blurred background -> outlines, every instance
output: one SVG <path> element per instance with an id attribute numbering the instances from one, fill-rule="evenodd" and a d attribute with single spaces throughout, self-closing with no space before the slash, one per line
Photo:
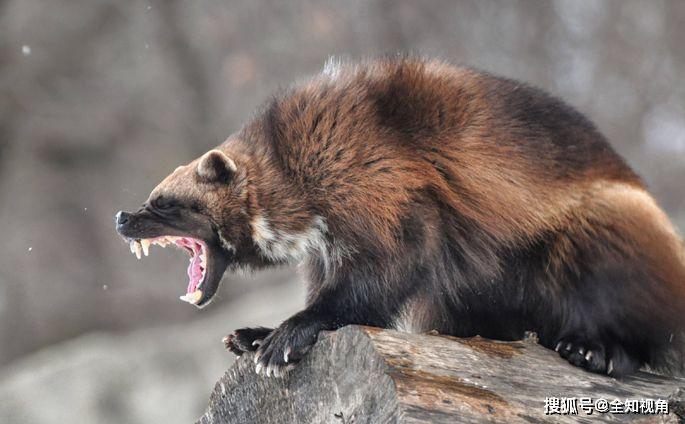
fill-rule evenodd
<path id="1" fill-rule="evenodd" d="M 685 2 L 681 1 L 381 1 L 287 1 L 164 0 L 152 1 L 94 0 L 0 0 L 0 230 L 4 241 L 0 245 L 0 423 L 89 422 L 108 423 L 191 422 L 202 413 L 214 383 L 234 359 L 221 346 L 221 337 L 241 325 L 276 324 L 303 305 L 303 287 L 295 270 L 283 269 L 242 277 L 226 275 L 218 300 L 201 312 L 177 299 L 185 291 L 185 254 L 153 247 L 150 257 L 138 262 L 114 231 L 113 216 L 118 209 L 136 209 L 162 177 L 224 140 L 276 89 L 320 70 L 329 56 L 356 58 L 399 52 L 413 52 L 479 67 L 491 72 L 533 83 L 563 98 L 590 117 L 646 181 L 654 194 L 680 228 L 685 228 Z"/>

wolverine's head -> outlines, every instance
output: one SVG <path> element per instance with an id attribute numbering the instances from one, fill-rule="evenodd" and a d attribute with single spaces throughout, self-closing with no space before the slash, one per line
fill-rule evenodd
<path id="1" fill-rule="evenodd" d="M 162 246 L 173 245 L 182 248 L 191 256 L 187 272 L 189 279 L 186 294 L 180 298 L 199 307 L 207 305 L 216 292 L 225 269 L 234 262 L 242 244 L 248 244 L 249 234 L 248 198 L 246 170 L 238 159 L 222 150 L 214 149 L 188 164 L 179 167 L 153 190 L 148 199 L 138 211 L 132 213 L 120 211 L 116 214 L 116 230 L 130 243 L 131 251 L 140 258 L 142 253 L 147 256 L 150 245 L 154 244 Z"/>

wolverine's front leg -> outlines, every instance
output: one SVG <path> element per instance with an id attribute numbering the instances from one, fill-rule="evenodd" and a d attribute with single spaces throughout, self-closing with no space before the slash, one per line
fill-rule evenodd
<path id="1" fill-rule="evenodd" d="M 323 330 L 333 330 L 342 326 L 337 324 L 328 316 L 319 314 L 309 309 L 305 309 L 285 321 L 265 338 L 260 344 L 254 359 L 257 373 L 263 373 L 267 376 L 278 376 L 294 363 L 298 362 L 316 341 L 318 333 Z"/>
<path id="2" fill-rule="evenodd" d="M 302 311 L 289 318 L 267 336 L 260 345 L 254 358 L 257 372 L 267 375 L 278 375 L 300 360 L 315 342 L 320 331 L 325 330 L 335 330 L 349 324 L 367 325 L 387 328 L 392 322 L 399 309 L 413 289 L 410 279 L 394 285 L 386 279 L 385 284 L 359 279 L 353 280 L 349 277 L 343 282 L 338 282 L 333 288 L 321 293 Z"/>

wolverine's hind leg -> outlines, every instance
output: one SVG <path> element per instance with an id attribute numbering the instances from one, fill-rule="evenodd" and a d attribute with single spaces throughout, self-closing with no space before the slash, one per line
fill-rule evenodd
<path id="1" fill-rule="evenodd" d="M 553 328 L 546 334 L 553 336 L 545 338 L 549 347 L 555 350 L 570 363 L 591 372 L 619 376 L 631 374 L 650 359 L 649 352 L 655 344 L 654 338 L 662 332 L 666 324 L 657 309 L 659 298 L 643 289 L 649 277 L 635 262 L 621 259 L 617 255 L 602 256 L 594 252 L 593 259 L 584 261 L 582 276 L 576 279 L 568 275 L 563 288 L 558 288 L 561 301 L 557 305 Z"/>
<path id="2" fill-rule="evenodd" d="M 613 375 L 624 375 L 633 372 L 645 363 L 652 366 L 669 346 L 669 335 L 677 332 L 683 322 L 685 270 L 681 243 L 668 219 L 650 195 L 639 187 L 618 183 L 602 182 L 594 185 L 567 216 L 567 222 L 545 244 L 541 271 L 535 276 L 542 299 L 555 299 L 554 303 L 548 303 L 538 316 L 541 323 L 550 322 L 549 315 L 553 315 L 555 324 L 548 333 L 547 344 L 571 363 L 591 371 Z"/>

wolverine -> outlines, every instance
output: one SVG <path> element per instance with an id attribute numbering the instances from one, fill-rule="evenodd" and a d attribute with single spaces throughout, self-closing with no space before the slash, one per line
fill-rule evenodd
<path id="1" fill-rule="evenodd" d="M 212 300 L 224 272 L 301 263 L 308 288 L 305 308 L 274 329 L 261 327 L 237 329 L 223 340 L 236 355 L 255 350 L 256 372 L 278 376 L 302 359 L 321 331 L 356 324 L 420 332 L 432 330 L 459 337 L 481 336 L 499 340 L 521 339 L 526 331 L 536 332 L 541 344 L 556 351 L 570 363 L 596 373 L 622 377 L 644 367 L 665 372 L 682 371 L 682 333 L 685 316 L 685 250 L 675 228 L 636 175 L 588 119 L 562 101 L 524 83 L 431 59 L 387 58 L 355 63 L 329 63 L 320 74 L 273 97 L 240 129 L 219 146 L 171 173 L 154 189 L 140 210 L 116 214 L 116 228 L 139 257 L 147 254 L 151 244 L 175 245 L 190 254 L 187 293 L 181 298 L 201 308 Z"/>

